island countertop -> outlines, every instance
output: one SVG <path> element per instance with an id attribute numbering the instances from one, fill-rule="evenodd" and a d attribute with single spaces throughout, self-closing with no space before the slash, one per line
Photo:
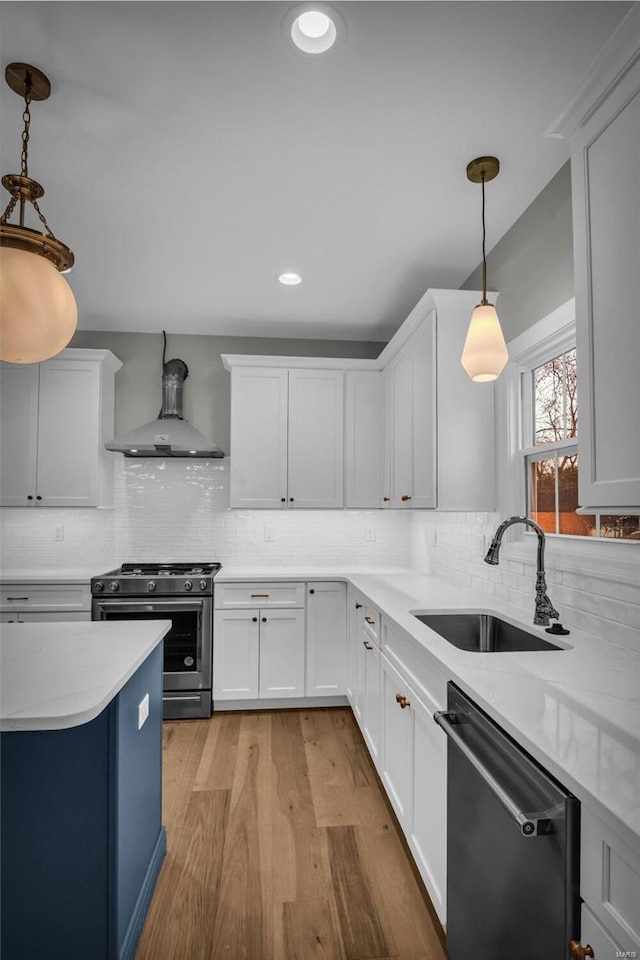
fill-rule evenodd
<path id="1" fill-rule="evenodd" d="M 3 624 L 0 645 L 0 731 L 55 730 L 70 728 L 89 722 L 101 713 L 160 642 L 171 627 L 170 620 L 146 620 L 133 622 L 117 621 L 93 622 L 59 622 Z"/>

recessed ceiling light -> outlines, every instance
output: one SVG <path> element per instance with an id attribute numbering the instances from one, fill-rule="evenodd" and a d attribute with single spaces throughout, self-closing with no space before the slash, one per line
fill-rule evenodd
<path id="1" fill-rule="evenodd" d="M 301 12 L 297 15 L 291 24 L 291 37 L 295 45 L 304 52 L 312 54 L 324 53 L 332 47 L 336 41 L 338 34 L 336 25 L 339 21 L 334 11 L 322 3 L 313 4 L 309 3 L 304 5 Z"/>
<path id="2" fill-rule="evenodd" d="M 299 274 L 292 272 L 284 272 L 277 275 L 277 278 L 280 283 L 284 285 L 289 285 L 291 286 L 300 284 L 302 282 L 302 278 Z"/>

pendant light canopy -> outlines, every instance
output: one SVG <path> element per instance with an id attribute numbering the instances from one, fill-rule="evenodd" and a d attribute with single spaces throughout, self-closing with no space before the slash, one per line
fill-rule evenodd
<path id="1" fill-rule="evenodd" d="M 485 183 L 495 178 L 499 171 L 499 160 L 494 157 L 480 157 L 470 162 L 467 167 L 467 177 L 472 182 L 482 184 L 482 275 L 483 293 L 481 302 L 475 308 L 472 314 L 461 358 L 462 365 L 470 378 L 477 382 L 495 381 L 508 361 L 508 352 L 495 306 L 489 303 L 486 297 L 486 262 L 485 243 L 486 239 L 485 218 Z"/>
<path id="2" fill-rule="evenodd" d="M 2 177 L 2 184 L 12 196 L 0 220 L 0 359 L 15 363 L 35 363 L 49 358 L 60 352 L 72 338 L 77 322 L 77 308 L 73 292 L 60 272 L 69 270 L 74 262 L 74 255 L 68 247 L 55 237 L 38 205 L 38 200 L 45 194 L 42 186 L 28 175 L 28 151 L 31 117 L 30 102 L 48 99 L 50 92 L 50 81 L 40 70 L 27 64 L 13 63 L 6 68 L 5 79 L 12 90 L 24 98 L 21 168 L 21 174 L 9 174 Z M 26 203 L 31 204 L 44 228 L 42 232 L 26 227 L 24 222 Z M 18 206 L 18 225 L 7 222 Z"/>

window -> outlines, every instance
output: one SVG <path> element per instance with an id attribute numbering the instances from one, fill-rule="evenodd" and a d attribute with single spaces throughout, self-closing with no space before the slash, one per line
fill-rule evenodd
<path id="1" fill-rule="evenodd" d="M 547 534 L 601 538 L 640 539 L 640 516 L 611 516 L 599 514 L 588 515 L 579 513 L 578 484 L 579 459 L 577 443 L 579 419 L 578 388 L 579 378 L 576 358 L 574 325 L 570 322 L 555 336 L 548 336 L 544 342 L 528 349 L 525 364 L 519 367 L 520 447 L 519 455 L 520 469 L 524 469 L 524 496 L 526 503 L 526 514 L 536 521 Z"/>

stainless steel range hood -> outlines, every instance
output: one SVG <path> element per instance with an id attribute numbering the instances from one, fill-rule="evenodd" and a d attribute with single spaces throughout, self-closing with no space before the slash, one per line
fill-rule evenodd
<path id="1" fill-rule="evenodd" d="M 107 450 L 123 453 L 125 457 L 146 458 L 150 457 L 211 458 L 224 458 L 224 453 L 216 444 L 208 440 L 187 421 L 183 417 L 183 392 L 184 382 L 188 375 L 188 368 L 182 360 L 174 359 L 163 364 L 162 387 L 162 408 L 158 418 L 137 428 L 124 436 L 115 438 L 105 444 Z"/>

